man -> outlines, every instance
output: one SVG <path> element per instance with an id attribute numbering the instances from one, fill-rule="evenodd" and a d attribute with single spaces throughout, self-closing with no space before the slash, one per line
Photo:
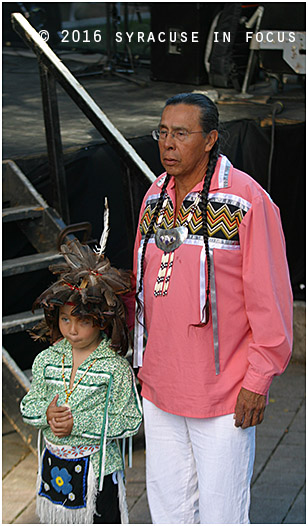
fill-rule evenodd
<path id="1" fill-rule="evenodd" d="M 218 112 L 216 106 L 205 96 L 198 94 L 180 94 L 168 100 L 163 111 L 159 128 L 152 136 L 158 141 L 161 161 L 166 171 L 149 189 L 142 204 L 135 246 L 135 271 L 137 279 L 137 307 L 135 333 L 135 366 L 140 366 L 139 375 L 144 401 L 147 483 L 149 505 L 153 523 L 249 523 L 250 486 L 255 452 L 255 426 L 262 422 L 269 388 L 273 377 L 283 372 L 289 360 L 292 342 L 292 297 L 279 211 L 264 190 L 248 175 L 234 168 L 226 157 L 219 154 Z M 144 326 L 147 332 L 147 344 L 142 358 Z"/>

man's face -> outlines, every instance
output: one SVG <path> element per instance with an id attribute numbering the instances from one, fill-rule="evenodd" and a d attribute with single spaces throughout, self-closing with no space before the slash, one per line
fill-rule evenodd
<path id="1" fill-rule="evenodd" d="M 164 140 L 159 139 L 159 145 L 161 162 L 165 169 L 170 175 L 184 177 L 187 175 L 191 177 L 197 175 L 204 176 L 209 157 L 209 152 L 212 146 L 209 147 L 209 135 L 204 137 L 200 123 L 200 108 L 196 106 L 181 104 L 167 106 L 163 111 L 159 128 L 162 131 L 172 132 L 179 130 L 185 130 L 188 132 L 201 132 L 187 135 L 186 139 L 182 142 L 178 140 L 169 133 Z"/>

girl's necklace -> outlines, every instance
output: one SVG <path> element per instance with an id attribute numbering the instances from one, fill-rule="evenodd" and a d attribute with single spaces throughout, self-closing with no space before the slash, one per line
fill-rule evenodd
<path id="1" fill-rule="evenodd" d="M 64 366 L 65 353 L 64 355 L 63 353 L 62 360 L 62 378 L 63 380 L 66 397 L 65 403 L 63 405 L 70 407 L 68 403 L 68 401 L 71 395 L 88 372 L 97 360 L 97 358 L 90 364 L 84 373 L 70 391 L 68 390 L 65 379 Z"/>

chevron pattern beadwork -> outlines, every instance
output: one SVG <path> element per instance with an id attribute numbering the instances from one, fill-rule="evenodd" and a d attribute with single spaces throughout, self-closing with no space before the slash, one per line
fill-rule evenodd
<path id="1" fill-rule="evenodd" d="M 156 206 L 157 200 L 151 200 L 145 208 L 144 212 L 141 219 L 140 226 L 140 230 L 142 235 L 146 235 Z M 173 205 L 171 200 L 169 198 L 165 211 L 164 216 L 160 225 L 160 228 L 168 229 L 173 227 Z M 154 225 L 154 233 L 157 231 Z"/>
<path id="2" fill-rule="evenodd" d="M 209 202 L 207 210 L 209 236 L 213 237 L 217 237 L 224 238 L 230 240 L 239 240 L 238 229 L 240 224 L 243 219 L 245 213 L 240 209 L 234 206 L 218 203 L 213 203 Z"/>
<path id="3" fill-rule="evenodd" d="M 226 204 L 212 200 L 208 202 L 207 212 L 208 224 L 208 232 L 210 237 L 237 241 L 239 240 L 238 229 L 246 213 L 247 212 L 236 205 Z M 189 237 L 202 236 L 202 215 L 200 207 L 198 205 L 188 225 L 189 233 Z M 140 225 L 140 230 L 143 237 L 147 233 L 150 223 L 157 201 L 151 201 L 146 207 L 143 214 Z M 161 228 L 169 229 L 173 227 L 173 213 L 174 213 L 172 201 L 169 199 L 160 227 Z M 185 200 L 182 205 L 176 222 L 176 226 L 182 226 L 185 222 L 193 204 L 191 200 Z M 154 234 L 157 229 L 154 226 Z"/>

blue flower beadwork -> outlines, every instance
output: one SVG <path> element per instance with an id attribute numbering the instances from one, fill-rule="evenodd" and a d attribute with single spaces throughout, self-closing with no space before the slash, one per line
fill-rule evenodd
<path id="1" fill-rule="evenodd" d="M 59 493 L 63 493 L 64 495 L 68 495 L 72 490 L 72 485 L 69 483 L 72 477 L 71 476 L 65 468 L 60 469 L 57 467 L 53 467 L 51 471 L 51 483 L 54 489 Z"/>

